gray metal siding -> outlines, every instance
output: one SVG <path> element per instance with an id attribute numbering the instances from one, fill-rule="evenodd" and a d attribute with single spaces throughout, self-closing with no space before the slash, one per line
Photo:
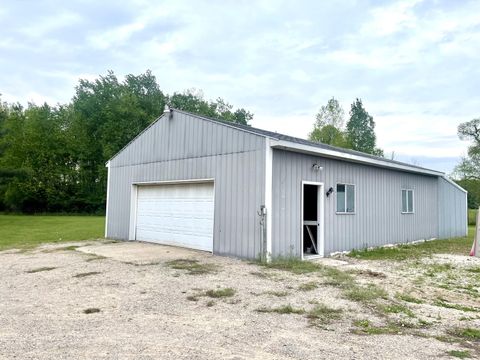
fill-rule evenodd
<path id="1" fill-rule="evenodd" d="M 119 239 L 128 239 L 129 228 L 131 185 L 138 182 L 165 181 L 214 178 L 215 184 L 214 253 L 249 258 L 255 258 L 260 253 L 260 229 L 257 211 L 264 202 L 265 172 L 265 138 L 223 125 L 174 111 L 172 120 L 165 117 L 161 118 L 110 161 L 110 187 L 107 232 L 107 237 Z"/>
<path id="2" fill-rule="evenodd" d="M 438 185 L 439 211 L 439 238 L 447 238 L 465 236 L 467 232 L 467 194 L 443 178 L 438 178 Z"/>
<path id="3" fill-rule="evenodd" d="M 274 256 L 283 255 L 300 256 L 301 222 L 301 181 L 309 181 L 324 182 L 325 191 L 339 183 L 356 184 L 356 213 L 347 215 L 336 214 L 336 193 L 325 198 L 325 254 L 387 244 L 434 238 L 438 236 L 437 178 L 408 173 L 297 153 L 280 150 L 273 150 L 273 203 L 272 226 L 272 252 Z M 401 188 L 414 188 L 414 196 L 415 214 L 401 214 Z M 311 165 L 316 162 L 324 168 L 320 171 L 314 171 Z"/>

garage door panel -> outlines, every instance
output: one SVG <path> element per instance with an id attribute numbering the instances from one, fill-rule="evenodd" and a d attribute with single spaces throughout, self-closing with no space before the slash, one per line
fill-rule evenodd
<path id="1" fill-rule="evenodd" d="M 136 239 L 146 241 L 170 245 L 174 245 L 209 251 L 213 251 L 213 224 L 214 218 L 213 183 L 203 183 L 201 184 L 163 185 L 151 186 L 140 186 L 137 193 L 137 208 Z"/>

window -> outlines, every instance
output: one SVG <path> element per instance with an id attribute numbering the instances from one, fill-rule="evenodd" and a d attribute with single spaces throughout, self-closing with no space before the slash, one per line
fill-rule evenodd
<path id="1" fill-rule="evenodd" d="M 351 213 L 349 214 L 355 213 L 355 185 L 345 184 L 337 184 L 336 189 L 337 208 L 336 212 L 346 214 Z"/>
<path id="2" fill-rule="evenodd" d="M 414 213 L 413 190 L 409 189 L 402 189 L 402 213 Z"/>

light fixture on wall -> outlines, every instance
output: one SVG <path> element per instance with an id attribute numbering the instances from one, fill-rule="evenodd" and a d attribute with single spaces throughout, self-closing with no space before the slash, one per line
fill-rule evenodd
<path id="1" fill-rule="evenodd" d="M 334 190 L 333 187 L 330 187 L 326 193 L 327 198 L 328 197 L 332 194 Z"/>
<path id="2" fill-rule="evenodd" d="M 315 162 L 312 166 L 312 169 L 315 171 L 319 171 L 323 170 L 323 167 L 316 163 Z"/>

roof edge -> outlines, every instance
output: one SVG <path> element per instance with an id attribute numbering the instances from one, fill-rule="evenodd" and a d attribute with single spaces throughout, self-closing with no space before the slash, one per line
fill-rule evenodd
<path id="1" fill-rule="evenodd" d="M 443 172 L 415 166 L 400 162 L 392 162 L 377 156 L 366 156 L 362 153 L 357 151 L 347 152 L 341 151 L 340 147 L 337 151 L 337 148 L 323 144 L 329 148 L 318 147 L 313 145 L 301 144 L 290 140 L 280 139 L 283 135 L 269 131 L 258 129 L 245 125 L 233 123 L 181 110 L 174 108 L 170 108 L 171 111 L 194 117 L 241 131 L 257 136 L 274 140 L 271 145 L 272 148 L 278 148 L 293 151 L 302 152 L 340 159 L 353 162 L 366 164 L 379 167 L 395 169 L 397 170 L 433 176 L 443 177 L 458 187 L 464 192 L 465 190 L 447 178 Z M 107 161 L 106 165 L 114 159 L 139 137 L 157 122 L 163 118 L 166 114 L 163 114 L 158 117 L 148 126 L 138 134 Z"/>
<path id="2" fill-rule="evenodd" d="M 273 142 L 272 147 L 286 150 L 316 154 L 327 157 L 341 159 L 353 162 L 366 164 L 385 168 L 389 168 L 403 171 L 423 174 L 433 176 L 444 177 L 445 175 L 443 172 L 411 166 L 407 164 L 399 163 L 394 163 L 387 161 L 383 161 L 380 157 L 376 158 L 365 157 L 361 155 L 346 153 L 330 149 L 325 149 L 303 144 L 299 144 L 286 140 L 277 140 L 274 144 Z"/>

